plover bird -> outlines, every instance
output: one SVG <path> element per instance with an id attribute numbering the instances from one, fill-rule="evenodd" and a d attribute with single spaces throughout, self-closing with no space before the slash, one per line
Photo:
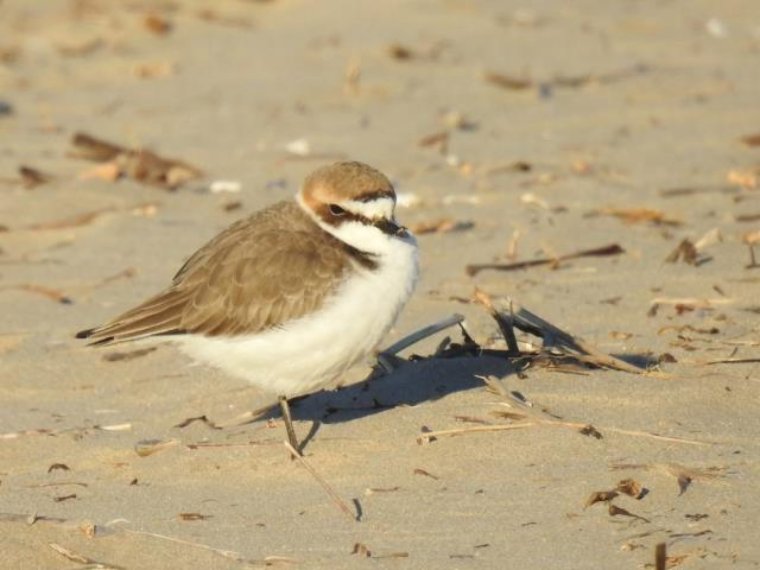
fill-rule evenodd
<path id="1" fill-rule="evenodd" d="M 381 172 L 360 162 L 341 162 L 318 169 L 306 178 L 294 200 L 279 202 L 231 225 L 190 257 L 165 290 L 101 326 L 79 332 L 76 337 L 87 339 L 95 346 L 159 337 L 174 340 L 187 355 L 278 395 L 289 440 L 294 449 L 300 450 L 289 412 L 288 399 L 330 384 L 342 373 L 372 353 L 389 330 L 412 293 L 418 274 L 418 249 L 414 236 L 396 222 L 394 213 L 396 198 L 393 186 Z"/>

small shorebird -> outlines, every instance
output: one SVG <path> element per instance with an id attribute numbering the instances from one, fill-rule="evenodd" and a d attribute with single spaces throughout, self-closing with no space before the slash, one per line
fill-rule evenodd
<path id="1" fill-rule="evenodd" d="M 300 452 L 290 414 L 288 399 L 323 387 L 373 351 L 390 328 L 413 291 L 418 275 L 418 251 L 415 239 L 394 217 L 396 197 L 392 184 L 382 173 L 361 162 L 343 162 L 320 168 L 307 177 L 295 200 L 279 202 L 233 224 L 192 255 L 176 274 L 168 288 L 102 326 L 79 332 L 76 337 L 88 339 L 93 346 L 159 337 L 176 341 L 181 350 L 196 360 L 211 365 L 278 395 L 290 444 Z"/>

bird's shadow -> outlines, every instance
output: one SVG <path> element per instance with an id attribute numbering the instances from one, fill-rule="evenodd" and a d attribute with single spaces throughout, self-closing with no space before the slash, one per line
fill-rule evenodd
<path id="1" fill-rule="evenodd" d="M 434 401 L 454 393 L 473 389 L 485 385 L 479 376 L 492 376 L 503 378 L 517 372 L 522 366 L 505 357 L 481 353 L 477 356 L 464 356 L 452 358 L 431 357 L 405 362 L 391 373 L 380 375 L 373 373 L 360 382 L 332 390 L 325 390 L 290 400 L 291 414 L 294 420 L 312 422 L 309 432 L 300 445 L 300 451 L 313 439 L 322 423 L 331 424 L 353 421 L 390 410 L 400 406 L 414 406 L 424 402 Z M 651 363 L 651 356 L 638 354 L 616 355 L 632 365 L 644 368 Z M 276 404 L 260 414 L 256 419 L 270 419 L 280 417 L 280 409 Z"/>
<path id="2" fill-rule="evenodd" d="M 483 381 L 475 377 L 491 375 L 502 377 L 514 372 L 514 366 L 507 360 L 489 356 L 445 359 L 431 358 L 407 362 L 389 374 L 369 377 L 361 382 L 334 390 L 315 393 L 295 402 L 294 407 L 296 419 L 319 419 L 325 423 L 340 423 L 373 415 L 398 406 L 412 406 L 429 401 L 433 401 L 454 393 L 483 386 Z"/>
<path id="3" fill-rule="evenodd" d="M 401 406 L 412 406 L 439 399 L 454 393 L 484 386 L 482 381 L 476 377 L 492 375 L 501 378 L 515 372 L 516 368 L 509 360 L 493 356 L 482 355 L 477 357 L 429 358 L 406 362 L 392 372 L 384 375 L 372 374 L 367 378 L 357 383 L 333 390 L 325 390 L 291 400 L 291 413 L 294 420 L 312 422 L 312 428 L 302 443 L 302 448 L 313 438 L 322 423 L 332 424 L 357 420 Z M 280 417 L 279 408 L 275 405 L 261 415 L 260 420 Z"/>

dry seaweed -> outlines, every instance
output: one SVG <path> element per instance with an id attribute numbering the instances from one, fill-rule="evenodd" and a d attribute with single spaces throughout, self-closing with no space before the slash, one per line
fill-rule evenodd
<path id="1" fill-rule="evenodd" d="M 139 182 L 170 190 L 174 190 L 189 181 L 203 176 L 203 171 L 187 163 L 174 159 L 165 158 L 151 151 L 143 149 L 131 149 L 97 138 L 85 133 L 76 133 L 70 142 L 74 148 L 72 156 L 106 164 L 117 177 L 126 176 Z"/>

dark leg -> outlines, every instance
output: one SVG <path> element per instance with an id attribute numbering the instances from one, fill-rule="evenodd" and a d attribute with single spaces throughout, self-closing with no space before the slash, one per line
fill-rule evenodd
<path id="1" fill-rule="evenodd" d="M 289 404 L 287 398 L 284 396 L 279 396 L 279 403 L 286 429 L 290 445 L 296 450 L 299 455 L 301 455 L 300 447 L 292 422 Z"/>

